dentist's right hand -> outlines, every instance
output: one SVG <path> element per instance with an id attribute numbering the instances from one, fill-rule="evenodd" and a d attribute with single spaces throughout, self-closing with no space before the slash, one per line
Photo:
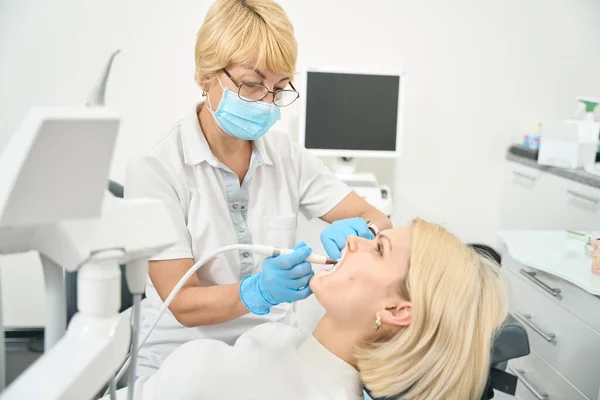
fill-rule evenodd
<path id="1" fill-rule="evenodd" d="M 290 303 L 307 298 L 312 294 L 308 284 L 314 274 L 311 264 L 304 260 L 313 252 L 303 241 L 295 246 L 292 254 L 266 258 L 263 262 L 263 269 L 256 274 L 244 278 L 240 284 L 240 298 L 247 309 L 256 315 L 264 315 L 269 313 L 271 307 L 283 303 Z"/>

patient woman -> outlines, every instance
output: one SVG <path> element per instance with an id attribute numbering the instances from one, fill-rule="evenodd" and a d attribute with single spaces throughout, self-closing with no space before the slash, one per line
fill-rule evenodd
<path id="1" fill-rule="evenodd" d="M 181 346 L 168 357 L 157 372 L 148 379 L 140 378 L 136 385 L 138 399 L 362 399 L 364 384 L 374 397 L 427 400 L 479 400 L 485 387 L 494 335 L 507 315 L 506 295 L 495 264 L 461 243 L 456 237 L 439 226 L 417 219 L 408 227 L 382 231 L 373 241 L 352 236 L 348 239 L 345 254 L 334 273 L 323 271 L 311 280 L 310 287 L 326 311 L 312 335 L 307 335 L 298 329 L 281 323 L 264 323 L 243 334 L 233 346 L 214 340 L 195 340 Z"/>

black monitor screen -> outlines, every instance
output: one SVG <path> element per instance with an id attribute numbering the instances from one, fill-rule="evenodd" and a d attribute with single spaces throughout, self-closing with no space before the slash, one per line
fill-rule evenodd
<path id="1" fill-rule="evenodd" d="M 399 76 L 312 72 L 308 72 L 307 76 L 305 130 L 305 147 L 309 149 L 388 151 L 396 151 L 399 92 Z"/>

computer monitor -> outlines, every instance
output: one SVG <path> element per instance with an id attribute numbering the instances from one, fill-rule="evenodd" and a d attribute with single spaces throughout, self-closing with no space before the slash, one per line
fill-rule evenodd
<path id="1" fill-rule="evenodd" d="M 394 157 L 399 156 L 401 141 L 402 72 L 384 73 L 380 72 L 309 69 L 305 75 L 305 87 L 302 94 L 299 127 L 299 143 L 315 154 L 323 156 L 346 157 Z"/>

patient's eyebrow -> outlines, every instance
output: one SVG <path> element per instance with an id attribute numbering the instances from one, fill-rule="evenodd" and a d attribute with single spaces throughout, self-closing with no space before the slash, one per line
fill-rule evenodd
<path id="1" fill-rule="evenodd" d="M 384 238 L 387 240 L 389 248 L 389 251 L 393 250 L 392 249 L 392 242 L 390 238 L 386 235 L 380 233 L 377 237 Z"/>

